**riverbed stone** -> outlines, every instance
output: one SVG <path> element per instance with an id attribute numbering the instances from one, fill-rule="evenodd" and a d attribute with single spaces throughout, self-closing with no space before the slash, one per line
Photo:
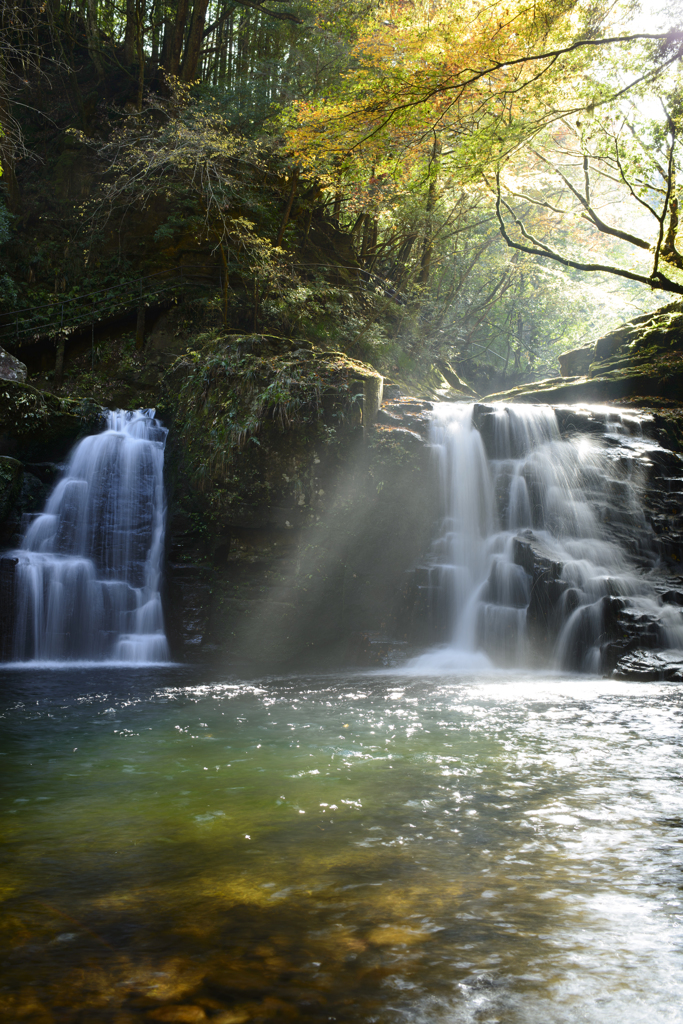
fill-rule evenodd
<path id="1" fill-rule="evenodd" d="M 150 1020 L 161 1022 L 161 1024 L 203 1024 L 207 1019 L 206 1014 L 203 1009 L 199 1006 L 191 1004 L 182 1004 L 162 1007 L 158 1009 L 148 1012 L 147 1016 Z"/>
<path id="2" fill-rule="evenodd" d="M 611 676 L 617 679 L 648 681 L 668 681 L 683 682 L 683 650 L 659 650 L 637 649 L 625 655 L 617 661 Z"/>

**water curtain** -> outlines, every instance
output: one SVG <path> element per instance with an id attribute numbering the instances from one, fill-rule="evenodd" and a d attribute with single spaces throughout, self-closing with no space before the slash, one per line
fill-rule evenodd
<path id="1" fill-rule="evenodd" d="M 163 462 L 167 430 L 154 418 L 154 410 L 108 411 L 105 432 L 84 438 L 73 450 L 64 476 L 49 498 L 43 513 L 31 518 L 20 549 L 12 554 L 17 560 L 15 571 L 16 612 L 13 654 L 17 661 L 61 661 L 86 660 L 134 663 L 164 662 L 169 659 L 160 592 L 166 511 L 163 478 Z"/>
<path id="2" fill-rule="evenodd" d="M 653 550 L 635 550 L 638 544 L 647 549 L 650 533 L 640 504 L 638 480 L 629 480 L 619 460 L 633 436 L 641 434 L 637 418 L 607 410 L 604 416 L 604 436 L 561 438 L 555 410 L 545 405 L 479 407 L 458 403 L 443 403 L 435 406 L 430 436 L 438 465 L 444 515 L 442 529 L 432 549 L 429 568 L 432 618 L 449 644 L 423 661 L 438 660 L 444 667 L 484 655 L 497 664 L 522 666 L 539 661 L 539 648 L 550 639 L 550 658 L 559 669 L 600 672 L 605 638 L 605 599 L 618 597 L 631 614 L 657 616 L 662 647 L 683 648 L 683 619 L 678 609 L 663 607 L 642 564 L 657 561 Z M 553 586 L 552 610 L 545 637 L 533 636 L 528 623 L 533 586 Z M 552 568 L 548 582 L 536 579 L 525 555 L 531 545 Z M 631 552 L 607 526 L 623 525 Z"/>

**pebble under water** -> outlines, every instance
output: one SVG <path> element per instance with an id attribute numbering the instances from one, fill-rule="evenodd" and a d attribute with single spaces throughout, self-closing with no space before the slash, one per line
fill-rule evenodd
<path id="1" fill-rule="evenodd" d="M 2 671 L 1 765 L 2 825 L 0 1018 L 32 1024 L 255 1021 L 466 1022 L 481 1024 L 627 1024 L 683 1021 L 683 803 L 682 686 L 563 676 L 385 674 L 224 680 L 172 667 L 137 670 Z"/>

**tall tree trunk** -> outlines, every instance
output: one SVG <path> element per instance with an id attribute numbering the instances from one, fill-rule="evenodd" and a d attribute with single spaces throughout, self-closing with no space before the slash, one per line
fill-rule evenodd
<path id="1" fill-rule="evenodd" d="M 56 385 L 61 385 L 63 381 L 63 374 L 65 350 L 65 342 L 66 336 L 64 332 L 60 331 L 57 339 L 54 377 Z"/>
<path id="2" fill-rule="evenodd" d="M 438 168 L 438 162 L 441 150 L 441 142 L 435 134 L 429 162 L 429 172 L 430 176 L 425 213 L 425 228 L 420 269 L 417 281 L 421 284 L 427 284 L 429 280 L 433 250 L 433 235 L 432 216 L 437 196 L 437 188 L 436 175 Z"/>
<path id="3" fill-rule="evenodd" d="M 138 21 L 137 0 L 126 0 L 126 18 L 123 48 L 124 63 L 129 66 L 134 63 L 136 55 L 136 45 Z"/>
<path id="4" fill-rule="evenodd" d="M 88 52 L 97 73 L 99 82 L 104 78 L 104 67 L 102 61 L 100 50 L 100 44 L 98 28 L 98 16 L 97 0 L 87 0 L 86 14 L 85 23 Z"/>
<path id="5" fill-rule="evenodd" d="M 412 232 L 402 242 L 396 257 L 395 263 L 389 276 L 394 280 L 399 288 L 403 288 L 407 274 L 407 263 L 411 253 L 414 244 L 417 239 L 417 232 Z"/>
<path id="6" fill-rule="evenodd" d="M 163 19 L 163 39 L 161 47 L 160 58 L 159 63 L 166 73 L 170 73 L 171 57 L 173 45 L 175 20 L 172 12 L 165 8 Z"/>
<path id="7" fill-rule="evenodd" d="M 201 51 L 206 14 L 209 0 L 195 0 L 188 38 L 182 63 L 180 77 L 183 82 L 192 82 L 196 80 Z"/>
<path id="8" fill-rule="evenodd" d="M 189 0 L 178 0 L 175 22 L 173 29 L 169 51 L 168 64 L 164 66 L 169 76 L 174 77 L 178 77 L 180 72 L 180 66 L 183 43 L 189 7 Z"/>
<path id="9" fill-rule="evenodd" d="M 135 349 L 138 351 L 142 351 L 144 344 L 146 313 L 146 306 L 144 301 L 141 296 L 137 309 L 136 328 Z"/>
<path id="10" fill-rule="evenodd" d="M 144 74 L 145 70 L 144 47 L 144 28 L 145 0 L 136 0 L 137 27 L 136 34 L 136 46 L 138 66 L 138 78 L 137 109 L 141 111 L 144 91 Z"/>
<path id="11" fill-rule="evenodd" d="M 280 247 L 289 220 L 298 182 L 299 172 L 299 167 L 295 166 L 291 179 L 291 185 L 287 202 L 276 241 L 276 246 Z"/>

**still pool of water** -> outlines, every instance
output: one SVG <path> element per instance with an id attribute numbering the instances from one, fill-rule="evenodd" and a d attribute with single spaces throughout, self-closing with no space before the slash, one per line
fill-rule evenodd
<path id="1" fill-rule="evenodd" d="M 3 671 L 0 764 L 3 856 L 0 871 L 0 1019 L 35 1024 L 174 1022 L 470 1022 L 480 1024 L 628 1024 L 683 1021 L 683 687 L 571 677 L 342 675 L 240 681 L 169 668 L 148 670 Z"/>

